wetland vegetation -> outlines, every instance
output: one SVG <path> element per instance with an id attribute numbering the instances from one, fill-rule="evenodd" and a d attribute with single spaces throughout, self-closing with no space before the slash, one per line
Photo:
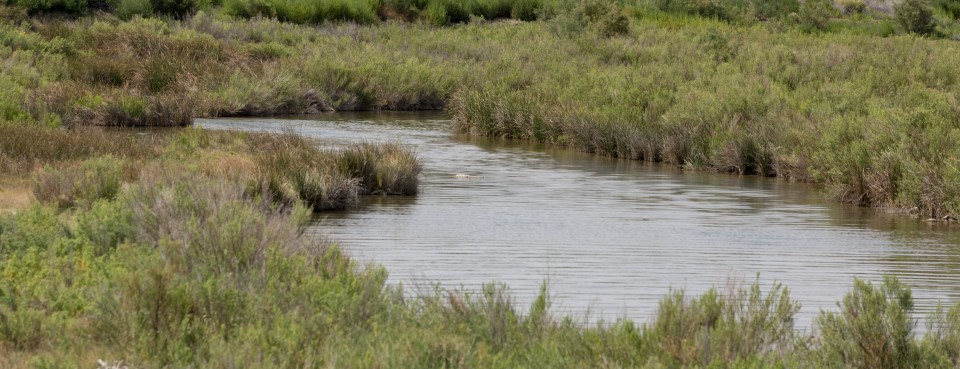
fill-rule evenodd
<path id="1" fill-rule="evenodd" d="M 837 200 L 864 206 L 890 206 L 926 217 L 951 218 L 960 214 L 960 51 L 960 5 L 951 0 L 901 2 L 700 0 L 607 1 L 603 0 L 330 0 L 178 0 L 3 0 L 0 13 L 0 195 L 18 188 L 33 195 L 0 218 L 0 367 L 90 367 L 101 361 L 126 367 L 720 367 L 953 368 L 960 359 L 960 306 L 947 306 L 929 319 L 925 334 L 918 335 L 910 290 L 892 277 L 875 284 L 857 280 L 834 312 L 822 312 L 811 331 L 793 325 L 797 305 L 785 287 L 735 284 L 691 297 L 678 290 L 662 299 L 658 313 L 646 323 L 620 320 L 591 324 L 551 313 L 547 285 L 529 309 L 517 307 L 505 286 L 491 285 L 477 292 L 387 285 L 385 269 L 352 261 L 335 244 L 303 234 L 311 212 L 350 208 L 362 194 L 408 195 L 417 193 L 420 165 L 413 150 L 398 144 L 363 144 L 328 150 L 295 135 L 213 132 L 199 129 L 133 134 L 112 131 L 104 126 L 184 126 L 196 117 L 299 114 L 341 110 L 448 110 L 457 130 L 471 134 L 546 142 L 613 157 L 663 162 L 689 168 L 780 177 L 823 184 Z"/>
<path id="2" fill-rule="evenodd" d="M 305 7 L 312 2 L 250 2 L 265 17 L 235 18 L 234 5 L 191 5 L 189 12 L 155 10 L 156 17 L 124 19 L 117 5 L 91 3 L 76 12 L 67 5 L 50 6 L 69 14 L 49 15 L 42 6 L 4 7 L 0 35 L 5 68 L 0 74 L 0 117 L 5 121 L 51 126 L 175 126 L 188 124 L 193 117 L 313 113 L 338 110 L 408 110 L 445 109 L 453 115 L 457 130 L 473 134 L 551 142 L 603 155 L 662 162 L 692 168 L 781 177 L 823 183 L 837 200 L 864 206 L 883 206 L 907 210 L 924 217 L 957 217 L 960 196 L 957 133 L 958 29 L 954 2 L 911 0 L 895 10 L 849 0 L 839 8 L 813 1 L 658 1 L 621 4 L 599 0 L 564 2 L 431 1 L 321 1 L 319 7 Z M 349 14 L 279 16 L 296 5 L 300 12 L 340 9 L 368 9 L 369 22 Z M 439 7 L 456 16 L 454 26 L 432 26 L 430 11 Z M 516 8 L 532 5 L 534 17 Z M 514 17 L 511 21 L 482 21 Z"/>

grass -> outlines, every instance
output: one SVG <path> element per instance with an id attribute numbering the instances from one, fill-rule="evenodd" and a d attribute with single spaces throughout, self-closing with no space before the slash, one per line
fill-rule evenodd
<path id="1" fill-rule="evenodd" d="M 290 133 L 281 135 L 229 133 L 190 129 L 180 133 L 160 132 L 135 135 L 119 131 L 84 129 L 78 132 L 27 126 L 0 126 L 0 168 L 4 169 L 4 180 L 14 184 L 30 182 L 35 200 L 62 208 L 68 208 L 80 205 L 87 207 L 98 200 L 113 198 L 123 182 L 134 182 L 149 178 L 158 180 L 184 170 L 194 171 L 200 175 L 227 179 L 242 186 L 247 191 L 289 206 L 301 203 L 317 211 L 349 208 L 356 204 L 360 195 L 411 195 L 417 192 L 420 164 L 411 149 L 394 144 L 360 144 L 340 150 L 319 148 L 315 143 Z"/>
<path id="2" fill-rule="evenodd" d="M 251 147 L 258 170 L 256 175 L 263 188 L 287 202 L 302 201 L 318 210 L 341 209 L 356 205 L 359 195 L 413 195 L 417 193 L 421 168 L 415 154 L 408 148 L 395 144 L 357 144 L 341 150 L 321 150 L 294 133 L 287 133 L 277 136 L 261 136 Z"/>

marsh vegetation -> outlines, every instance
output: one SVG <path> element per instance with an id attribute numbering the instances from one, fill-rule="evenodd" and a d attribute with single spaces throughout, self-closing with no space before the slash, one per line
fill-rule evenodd
<path id="1" fill-rule="evenodd" d="M 957 217 L 960 194 L 956 146 L 958 71 L 955 8 L 951 2 L 907 1 L 894 9 L 848 1 L 839 7 L 815 2 L 665 1 L 623 3 L 594 0 L 575 2 L 531 2 L 536 22 L 483 22 L 507 16 L 506 5 L 496 2 L 351 3 L 343 9 L 363 8 L 379 15 L 389 9 L 412 9 L 409 16 L 375 15 L 367 26 L 330 20 L 360 21 L 347 15 L 286 22 L 274 11 L 247 20 L 230 17 L 230 6 L 198 6 L 188 15 L 172 18 L 136 17 L 128 21 L 91 10 L 78 13 L 99 15 L 62 18 L 39 17 L 6 6 L 0 31 L 6 68 L 0 74 L 0 113 L 4 121 L 66 127 L 93 125 L 185 125 L 194 117 L 313 113 L 338 110 L 446 110 L 454 116 L 456 129 L 473 134 L 548 142 L 608 156 L 663 162 L 689 168 L 771 176 L 823 183 L 837 200 L 860 205 L 900 208 L 930 218 Z M 464 7 L 474 20 L 456 26 L 432 27 L 424 11 L 453 4 Z M 292 2 L 277 7 L 307 4 Z"/>
<path id="2" fill-rule="evenodd" d="M 382 267 L 357 265 L 334 244 L 303 235 L 310 212 L 349 208 L 362 194 L 405 195 L 417 193 L 420 165 L 411 149 L 398 144 L 366 144 L 328 150 L 294 135 L 243 134 L 195 130 L 123 136 L 93 126 L 184 126 L 196 117 L 314 113 L 339 110 L 448 110 L 460 132 L 565 145 L 597 154 L 742 174 L 755 174 L 823 183 L 837 200 L 865 206 L 892 206 L 930 218 L 960 215 L 960 54 L 956 44 L 959 8 L 954 1 L 905 0 L 892 7 L 855 1 L 770 1 L 348 0 L 310 2 L 277 0 L 169 1 L 162 0 L 62 1 L 5 0 L 0 7 L 0 164 L 4 180 L 28 182 L 36 202 L 0 219 L 0 367 L 88 367 L 98 359 L 138 367 L 652 367 L 820 367 L 925 368 L 957 366 L 960 307 L 944 307 L 922 336 L 917 336 L 910 290 L 892 277 L 876 285 L 858 280 L 835 312 L 823 312 L 810 333 L 794 329 L 797 304 L 782 286 L 736 285 L 690 297 L 679 291 L 664 297 L 657 313 L 646 325 L 627 320 L 588 324 L 551 313 L 547 286 L 528 310 L 517 307 L 504 286 L 491 285 L 479 291 L 411 290 L 388 285 Z"/>

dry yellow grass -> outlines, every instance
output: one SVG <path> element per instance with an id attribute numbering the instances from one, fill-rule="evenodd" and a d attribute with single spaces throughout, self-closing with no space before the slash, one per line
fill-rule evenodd
<path id="1" fill-rule="evenodd" d="M 0 214 L 10 213 L 28 206 L 33 200 L 30 187 L 27 184 L 14 182 L 12 183 L 6 183 L 0 182 Z"/>

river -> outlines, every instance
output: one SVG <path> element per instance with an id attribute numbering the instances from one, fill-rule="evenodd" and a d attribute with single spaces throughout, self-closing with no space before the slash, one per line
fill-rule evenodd
<path id="1" fill-rule="evenodd" d="M 884 274 L 895 274 L 912 287 L 918 310 L 927 313 L 939 302 L 960 302 L 960 230 L 956 225 L 832 203 L 813 185 L 766 178 L 680 170 L 672 166 L 605 158 L 549 146 L 451 134 L 449 121 L 443 115 L 415 113 L 340 113 L 310 117 L 198 119 L 197 124 L 206 128 L 277 131 L 290 130 L 333 146 L 349 142 L 400 142 L 415 148 L 424 166 L 419 196 L 411 197 L 366 197 L 358 211 L 322 213 L 309 232 L 336 240 L 353 258 L 386 266 L 392 282 L 411 286 L 436 282 L 447 288 L 477 289 L 482 283 L 497 281 L 507 284 L 520 304 L 528 304 L 547 279 L 555 313 L 571 314 L 586 321 L 626 317 L 646 322 L 656 310 L 659 299 L 675 287 L 697 294 L 712 286 L 725 287 L 733 280 L 758 281 L 766 289 L 777 280 L 790 288 L 791 296 L 802 304 L 797 327 L 806 329 L 820 309 L 836 309 L 836 303 L 852 286 L 854 276 L 878 282 Z"/>

